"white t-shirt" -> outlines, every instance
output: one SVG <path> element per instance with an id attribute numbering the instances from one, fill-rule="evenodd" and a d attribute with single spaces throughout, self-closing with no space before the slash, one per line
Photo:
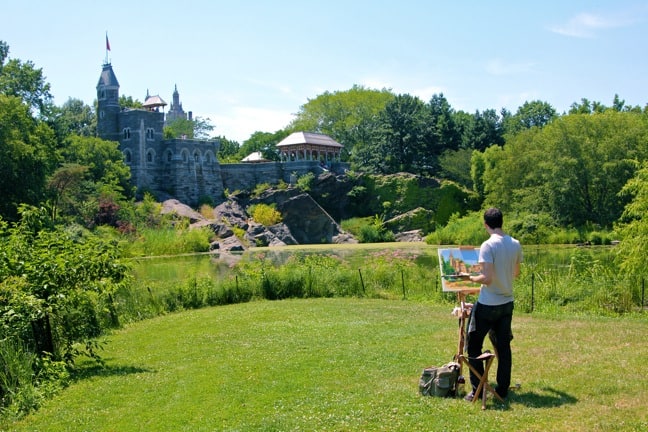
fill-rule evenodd
<path id="1" fill-rule="evenodd" d="M 482 304 L 494 306 L 504 304 L 513 301 L 513 283 L 514 277 L 513 273 L 516 263 L 522 262 L 523 257 L 522 253 L 522 249 L 519 241 L 508 235 L 503 236 L 494 233 L 481 245 L 479 253 L 479 263 L 492 263 L 493 267 L 493 273 L 490 285 L 482 285 L 478 300 Z"/>

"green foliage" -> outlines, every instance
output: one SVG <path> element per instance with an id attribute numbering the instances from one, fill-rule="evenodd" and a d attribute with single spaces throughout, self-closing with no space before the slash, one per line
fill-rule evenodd
<path id="1" fill-rule="evenodd" d="M 0 176 L 1 180 L 0 185 L 0 216 L 13 221 L 17 220 L 17 208 L 19 204 L 38 205 L 45 196 L 46 177 L 53 169 L 58 160 L 55 151 L 55 138 L 52 129 L 44 123 L 32 117 L 29 106 L 25 104 L 16 96 L 8 96 L 3 93 L 1 79 L 4 73 L 0 68 Z"/>
<path id="2" fill-rule="evenodd" d="M 97 351 L 100 346 L 97 338 L 107 329 L 119 324 L 111 297 L 120 286 L 127 285 L 129 268 L 120 261 L 120 254 L 115 242 L 106 241 L 87 232 L 51 228 L 51 223 L 45 210 L 24 206 L 20 208 L 21 222 L 11 225 L 0 223 L 0 236 L 3 246 L 0 252 L 0 363 L 0 397 L 5 416 L 19 416 L 39 406 L 43 400 L 65 383 L 66 375 L 63 364 L 72 365 L 79 356 L 88 356 L 100 361 Z"/>
<path id="3" fill-rule="evenodd" d="M 236 226 L 232 226 L 231 228 L 235 236 L 240 240 L 244 240 L 246 232 L 243 228 Z"/>
<path id="4" fill-rule="evenodd" d="M 92 137 L 83 137 L 75 135 L 69 135 L 65 141 L 66 146 L 62 152 L 65 163 L 54 172 L 48 184 L 51 198 L 52 213 L 71 217 L 85 214 L 84 207 L 91 200 L 96 200 L 98 205 L 97 212 L 101 212 L 101 201 L 109 201 L 118 202 L 131 197 L 133 191 L 129 183 L 131 174 L 128 166 L 124 163 L 122 154 L 116 142 L 107 141 Z M 96 219 L 96 215 L 85 215 L 86 221 Z"/>
<path id="5" fill-rule="evenodd" d="M 46 217 L 44 210 L 24 208 L 22 222 L 0 233 L 7 240 L 0 256 L 0 285 L 6 293 L 0 306 L 0 324 L 8 331 L 31 347 L 38 355 L 51 354 L 56 359 L 64 359 L 71 364 L 80 353 L 95 356 L 96 351 L 92 345 L 86 345 L 86 350 L 79 350 L 74 344 L 78 342 L 87 343 L 100 334 L 102 330 L 114 324 L 113 316 L 105 316 L 103 311 L 110 309 L 110 295 L 118 285 L 127 281 L 128 267 L 119 260 L 120 256 L 116 243 L 108 242 L 91 235 L 85 236 L 79 241 L 73 240 L 66 231 L 60 230 L 53 231 L 42 228 Z M 21 283 L 14 285 L 17 279 L 21 277 Z"/>
<path id="6" fill-rule="evenodd" d="M 447 224 L 439 228 L 425 238 L 426 243 L 430 244 L 445 245 L 479 245 L 489 237 L 483 226 L 483 215 L 479 212 L 471 212 L 462 217 L 456 213 L 451 216 Z"/>
<path id="7" fill-rule="evenodd" d="M 255 221 L 265 226 L 271 226 L 281 222 L 282 218 L 281 213 L 276 210 L 276 204 L 267 205 L 269 204 L 258 203 L 250 206 L 247 211 L 252 217 Z"/>
<path id="8" fill-rule="evenodd" d="M 216 138 L 219 142 L 218 158 L 221 163 L 232 163 L 239 162 L 241 159 L 237 157 L 239 150 L 240 146 L 237 141 L 230 140 L 223 136 L 219 136 Z"/>
<path id="9" fill-rule="evenodd" d="M 463 148 L 456 150 L 447 150 L 442 153 L 439 158 L 439 163 L 440 173 L 442 177 L 457 183 L 468 189 L 473 189 L 473 184 L 471 176 L 471 160 L 473 149 Z"/>
<path id="10" fill-rule="evenodd" d="M 127 96 L 123 94 L 119 96 L 119 100 L 118 102 L 121 109 L 139 109 L 143 108 L 143 104 L 140 100 L 135 99 L 131 96 Z"/>
<path id="11" fill-rule="evenodd" d="M 264 158 L 270 160 L 279 160 L 276 145 L 290 133 L 284 130 L 280 130 L 273 133 L 256 131 L 241 145 L 237 155 L 237 162 L 254 152 L 261 152 Z"/>
<path id="12" fill-rule="evenodd" d="M 85 136 L 87 137 L 96 135 L 97 119 L 92 107 L 88 106 L 80 99 L 69 98 L 61 107 L 53 107 L 53 116 L 52 125 L 56 133 L 58 141 L 62 143 L 68 135 L 73 135 Z"/>
<path id="13" fill-rule="evenodd" d="M 438 172 L 438 157 L 446 150 L 456 150 L 460 143 L 460 135 L 454 121 L 453 111 L 443 94 L 434 95 L 427 104 L 419 99 L 408 94 L 396 96 L 388 102 L 373 122 L 371 133 L 371 139 L 354 149 L 352 160 L 354 168 L 360 168 L 371 173 L 390 174 L 401 172 L 429 175 Z"/>
<path id="14" fill-rule="evenodd" d="M 40 358 L 31 352 L 27 346 L 21 341 L 12 337 L 0 339 L 0 388 L 0 417 L 5 421 L 14 421 L 37 409 L 62 388 L 68 384 L 70 375 L 64 363 L 52 361 L 49 357 Z"/>
<path id="15" fill-rule="evenodd" d="M 257 183 L 254 188 L 252 192 L 252 197 L 257 197 L 261 196 L 264 192 L 270 189 L 271 189 L 271 185 L 268 183 Z"/>
<path id="16" fill-rule="evenodd" d="M 641 275 L 645 277 L 648 273 L 644 258 L 648 252 L 648 219 L 646 215 L 648 211 L 648 161 L 644 161 L 635 175 L 624 187 L 621 193 L 631 199 L 624 209 L 622 221 L 617 225 L 617 231 L 622 238 L 618 248 L 617 260 L 622 270 L 629 273 Z"/>
<path id="17" fill-rule="evenodd" d="M 509 117 L 505 120 L 504 125 L 507 134 L 515 134 L 525 129 L 529 129 L 535 127 L 541 128 L 547 125 L 553 120 L 557 118 L 557 112 L 549 103 L 536 100 L 537 101 L 526 102 L 519 108 L 515 115 Z"/>
<path id="18" fill-rule="evenodd" d="M 206 252 L 209 250 L 210 240 L 213 233 L 207 228 L 199 228 L 191 229 L 185 226 L 179 225 L 177 227 L 159 228 L 146 228 L 138 229 L 136 237 L 124 243 L 122 247 L 125 255 L 131 257 L 148 256 L 175 255 L 185 253 Z"/>
<path id="19" fill-rule="evenodd" d="M 373 214 L 382 214 L 387 218 L 402 214 L 418 208 L 426 209 L 434 212 L 434 218 L 427 226 L 445 225 L 451 214 L 458 212 L 462 214 L 479 206 L 476 194 L 459 186 L 455 182 L 443 181 L 439 182 L 434 179 L 403 173 L 385 176 L 366 175 L 358 179 L 360 184 L 352 188 L 348 195 L 352 198 L 354 207 L 358 208 L 357 215 L 366 216 Z M 390 203 L 386 208 L 384 203 Z"/>
<path id="20" fill-rule="evenodd" d="M 36 68 L 33 62 L 9 58 L 9 45 L 0 39 L 0 96 L 17 97 L 29 110 L 37 113 L 40 120 L 45 119 L 50 115 L 52 106 L 52 96 L 50 92 L 51 85 L 46 82 L 42 69 Z M 4 122 L 0 121 L 0 125 Z"/>
<path id="21" fill-rule="evenodd" d="M 192 119 L 178 117 L 174 119 L 165 126 L 163 132 L 165 139 L 175 139 L 183 137 L 190 139 L 209 139 L 210 133 L 214 128 L 209 118 L 196 117 Z"/>
<path id="22" fill-rule="evenodd" d="M 420 230 L 425 234 L 429 233 L 435 229 L 435 212 L 420 207 L 404 214 L 399 215 L 392 219 L 385 221 L 385 227 L 395 233 L 414 230 Z"/>
<path id="23" fill-rule="evenodd" d="M 350 89 L 345 91 L 324 92 L 301 106 L 294 119 L 287 129 L 289 131 L 304 131 L 320 133 L 328 135 L 337 141 L 344 144 L 343 155 L 344 160 L 358 148 L 371 141 L 374 120 L 395 95 L 388 89 L 377 90 L 355 85 Z M 359 159 L 355 157 L 355 162 L 363 165 Z"/>
<path id="24" fill-rule="evenodd" d="M 588 115 L 574 114 L 560 117 L 542 128 L 527 129 L 509 138 L 504 148 L 492 147 L 483 153 L 483 176 L 474 183 L 479 186 L 483 184 L 486 205 L 498 206 L 505 211 L 542 213 L 551 214 L 559 225 L 580 228 L 592 223 L 608 229 L 620 217 L 627 200 L 626 196 L 619 194 L 625 184 L 635 173 L 639 163 L 647 158 L 648 117 L 642 114 L 609 110 L 601 114 Z"/>
<path id="25" fill-rule="evenodd" d="M 310 191 L 312 187 L 312 185 L 315 179 L 315 175 L 311 172 L 309 172 L 299 177 L 297 181 L 297 186 L 301 191 L 306 192 Z"/>
<path id="26" fill-rule="evenodd" d="M 358 218 L 354 218 L 342 221 L 341 227 L 355 236 L 360 243 L 370 243 L 391 242 L 395 241 L 394 234 L 386 228 L 384 218 L 376 215 L 372 217 Z"/>

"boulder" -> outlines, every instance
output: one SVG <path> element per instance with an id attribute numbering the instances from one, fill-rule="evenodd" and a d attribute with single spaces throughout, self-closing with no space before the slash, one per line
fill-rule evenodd
<path id="1" fill-rule="evenodd" d="M 187 218 L 192 224 L 206 219 L 203 215 L 186 205 L 175 199 L 168 199 L 162 203 L 161 214 L 172 214 L 182 218 Z"/>
<path id="2" fill-rule="evenodd" d="M 303 193 L 277 204 L 277 210 L 282 214 L 283 222 L 289 229 L 295 240 L 300 244 L 333 243 L 333 237 L 338 235 L 342 232 L 339 226 L 307 193 Z"/>
<path id="3" fill-rule="evenodd" d="M 408 231 L 395 234 L 395 240 L 398 242 L 423 242 L 423 236 L 421 230 L 411 230 L 413 231 Z"/>
<path id="4" fill-rule="evenodd" d="M 299 244 L 292 235 L 290 231 L 287 226 L 283 223 L 279 223 L 268 227 L 267 230 L 273 234 L 277 242 L 281 242 L 285 245 L 294 245 Z"/>
<path id="5" fill-rule="evenodd" d="M 249 225 L 248 222 L 248 218 L 244 206 L 237 200 L 228 200 L 215 207 L 213 213 L 216 222 L 224 222 L 229 225 L 238 227 L 247 230 Z"/>
<path id="6" fill-rule="evenodd" d="M 246 249 L 241 241 L 235 236 L 230 237 L 226 238 L 219 241 L 219 245 L 218 250 L 224 252 L 241 252 Z"/>

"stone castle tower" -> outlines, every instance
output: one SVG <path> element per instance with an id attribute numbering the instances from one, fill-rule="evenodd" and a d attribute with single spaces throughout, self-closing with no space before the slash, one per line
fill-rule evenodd
<path id="1" fill-rule="evenodd" d="M 165 125 L 179 118 L 184 119 L 191 121 L 193 120 L 193 116 L 190 110 L 187 114 L 183 109 L 181 101 L 180 103 L 179 93 L 177 89 L 177 85 L 175 85 L 172 102 L 169 110 L 166 116 Z"/>
<path id="2" fill-rule="evenodd" d="M 206 198 L 212 201 L 221 201 L 224 192 L 220 166 L 217 157 L 220 142 L 213 140 L 201 140 L 177 138 L 164 140 L 163 130 L 165 122 L 178 118 L 187 118 L 191 121 L 191 111 L 188 116 L 182 109 L 176 85 L 170 112 L 165 120 L 165 113 L 159 109 L 167 104 L 160 98 L 148 96 L 143 109 L 121 109 L 119 105 L 119 85 L 111 64 L 107 62 L 103 65 L 101 74 L 96 88 L 98 105 L 97 131 L 100 138 L 118 142 L 126 163 L 131 169 L 131 182 L 137 189 L 138 195 L 148 190 L 157 196 L 172 196 L 190 205 L 195 205 Z"/>

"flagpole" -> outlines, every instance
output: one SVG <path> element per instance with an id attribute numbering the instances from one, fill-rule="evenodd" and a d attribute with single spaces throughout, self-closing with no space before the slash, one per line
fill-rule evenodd
<path id="1" fill-rule="evenodd" d="M 105 35 L 106 45 L 106 49 L 105 64 L 110 64 L 108 54 L 111 49 L 107 33 L 107 30 L 106 33 L 106 37 Z"/>

